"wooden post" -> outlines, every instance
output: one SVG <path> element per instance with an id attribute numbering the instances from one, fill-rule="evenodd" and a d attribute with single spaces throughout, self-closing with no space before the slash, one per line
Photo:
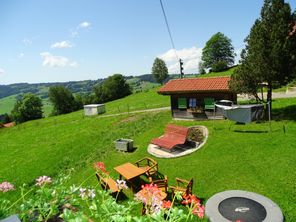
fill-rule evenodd
<path id="1" fill-rule="evenodd" d="M 271 103 L 269 100 L 268 105 L 268 110 L 269 124 L 269 130 L 271 133 L 271 107 L 270 103 Z"/>

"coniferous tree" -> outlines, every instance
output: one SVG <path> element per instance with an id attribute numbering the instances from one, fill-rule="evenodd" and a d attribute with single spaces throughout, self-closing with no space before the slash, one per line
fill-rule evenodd
<path id="1" fill-rule="evenodd" d="M 243 52 L 241 61 L 241 65 L 234 73 L 230 85 L 231 89 L 232 89 L 239 93 L 246 93 L 253 94 L 259 101 L 260 99 L 257 93 L 260 83 L 265 82 L 267 83 L 267 101 L 271 103 L 272 99 L 272 89 L 274 84 L 284 85 L 294 77 L 296 73 L 296 56 L 295 52 L 296 48 L 296 34 L 291 34 L 295 23 L 289 4 L 284 2 L 284 0 L 265 0 L 261 12 L 260 18 L 256 20 L 251 30 L 249 36 L 245 39 L 246 47 Z"/>

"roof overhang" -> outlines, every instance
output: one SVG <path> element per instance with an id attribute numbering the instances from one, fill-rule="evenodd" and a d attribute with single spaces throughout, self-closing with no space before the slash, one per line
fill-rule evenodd
<path id="1" fill-rule="evenodd" d="M 235 93 L 229 90 L 195 90 L 193 91 L 159 91 L 156 93 L 163 95 L 167 95 L 184 94 L 198 94 L 215 93 L 233 93 L 233 94 Z"/>

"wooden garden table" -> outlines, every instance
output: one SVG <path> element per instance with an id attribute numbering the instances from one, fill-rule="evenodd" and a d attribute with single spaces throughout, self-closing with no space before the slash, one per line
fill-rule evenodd
<path id="1" fill-rule="evenodd" d="M 131 186 L 135 186 L 131 182 L 132 179 L 137 177 L 145 173 L 147 171 L 144 169 L 142 169 L 138 167 L 131 163 L 127 163 L 123 164 L 114 168 L 120 175 L 120 180 L 123 176 L 131 185 Z"/>

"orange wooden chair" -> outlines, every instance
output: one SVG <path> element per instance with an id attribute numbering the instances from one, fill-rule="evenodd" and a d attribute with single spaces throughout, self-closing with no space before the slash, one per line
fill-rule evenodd
<path id="1" fill-rule="evenodd" d="M 152 177 L 149 177 L 149 182 L 152 184 L 156 184 L 158 188 L 162 191 L 162 196 L 163 200 L 166 199 L 168 191 L 168 180 L 167 176 L 163 176 L 165 177 L 162 179 L 153 180 Z"/>
<path id="2" fill-rule="evenodd" d="M 96 173 L 96 176 L 102 188 L 102 189 L 106 190 L 110 190 L 112 194 L 119 192 L 119 190 L 116 183 L 113 179 L 109 177 L 105 177 L 102 175 L 98 173 Z"/>
<path id="3" fill-rule="evenodd" d="M 187 180 L 182 179 L 178 178 L 176 178 L 177 185 L 175 186 L 170 186 L 171 191 L 172 189 L 173 196 L 174 194 L 174 193 L 178 191 L 178 192 L 182 192 L 182 196 L 185 195 L 187 196 L 188 194 L 192 194 L 193 184 L 193 179 Z"/>
<path id="4" fill-rule="evenodd" d="M 149 177 L 157 173 L 158 171 L 158 163 L 154 160 L 153 159 L 148 157 L 145 157 L 135 162 L 135 164 L 136 166 L 145 170 L 145 174 Z"/>

